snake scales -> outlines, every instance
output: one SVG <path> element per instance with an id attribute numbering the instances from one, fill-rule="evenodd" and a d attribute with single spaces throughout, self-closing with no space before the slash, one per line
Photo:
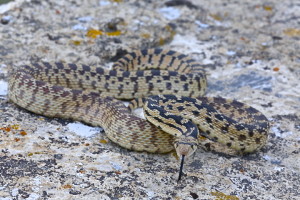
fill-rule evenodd
<path id="1" fill-rule="evenodd" d="M 114 64 L 112 70 L 106 70 L 101 67 L 91 67 L 86 65 L 55 63 L 37 63 L 20 67 L 11 77 L 9 81 L 9 99 L 18 105 L 32 112 L 50 117 L 67 118 L 84 122 L 91 125 L 103 127 L 108 138 L 119 145 L 128 149 L 158 153 L 164 153 L 172 151 L 175 147 L 179 154 L 186 155 L 193 152 L 197 143 L 197 138 L 201 135 L 242 152 L 251 152 L 260 148 L 266 143 L 269 126 L 268 121 L 265 116 L 255 109 L 237 101 L 220 98 L 212 98 L 200 97 L 205 94 L 206 84 L 206 78 L 204 70 L 199 63 L 187 56 L 173 51 L 157 49 L 130 52 Z M 145 114 L 151 123 L 133 115 L 130 109 L 144 104 Z M 135 99 L 133 98 L 150 97 L 132 101 L 128 109 L 119 99 Z M 191 97 L 199 97 L 198 99 L 190 98 Z M 153 123 L 161 128 L 156 127 Z"/>

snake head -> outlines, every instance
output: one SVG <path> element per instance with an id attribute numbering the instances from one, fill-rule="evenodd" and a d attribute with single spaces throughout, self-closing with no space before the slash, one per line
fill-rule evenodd
<path id="1" fill-rule="evenodd" d="M 196 150 L 198 145 L 198 141 L 194 137 L 190 137 L 182 136 L 176 140 L 174 144 L 176 152 L 179 158 L 180 157 L 184 155 L 184 156 L 188 157 L 193 154 Z"/>

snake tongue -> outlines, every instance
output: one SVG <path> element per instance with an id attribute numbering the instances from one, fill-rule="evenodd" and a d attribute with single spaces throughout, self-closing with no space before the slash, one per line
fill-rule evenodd
<path id="1" fill-rule="evenodd" d="M 181 160 L 180 168 L 179 172 L 179 176 L 177 181 L 178 183 L 181 179 L 181 177 L 183 173 L 183 168 L 185 155 L 182 155 Z"/>

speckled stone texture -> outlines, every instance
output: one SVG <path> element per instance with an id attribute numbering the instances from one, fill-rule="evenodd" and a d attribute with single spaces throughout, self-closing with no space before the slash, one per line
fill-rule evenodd
<path id="1" fill-rule="evenodd" d="M 8 11 L 0 14 L 0 181 L 0 200 L 25 199 L 190 199 L 262 199 L 269 200 L 286 199 L 293 200 L 300 199 L 300 83 L 300 3 L 292 0 L 271 0 L 264 2 L 256 0 L 234 1 L 228 0 L 194 1 L 173 0 L 167 1 L 141 0 L 105 0 L 41 1 L 31 0 L 15 6 Z M 270 137 L 265 147 L 258 152 L 243 157 L 205 151 L 200 148 L 186 163 L 182 180 L 177 184 L 179 162 L 173 154 L 161 155 L 135 152 L 124 149 L 109 141 L 103 132 L 87 136 L 79 135 L 67 128 L 71 121 L 43 117 L 26 111 L 7 101 L 6 85 L 10 75 L 19 65 L 39 61 L 52 61 L 73 62 L 108 67 L 118 58 L 132 49 L 150 48 L 151 47 L 169 48 L 190 55 L 206 66 L 209 85 L 207 95 L 238 99 L 262 111 L 271 122 Z"/>

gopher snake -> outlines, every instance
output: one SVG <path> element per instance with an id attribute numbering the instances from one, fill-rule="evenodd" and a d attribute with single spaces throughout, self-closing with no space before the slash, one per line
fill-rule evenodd
<path id="1" fill-rule="evenodd" d="M 106 70 L 100 67 L 91 67 L 86 65 L 55 63 L 39 63 L 22 66 L 12 75 L 9 81 L 9 97 L 11 101 L 24 108 L 35 113 L 51 117 L 67 118 L 84 122 L 91 125 L 103 127 L 108 138 L 119 145 L 128 149 L 158 153 L 165 153 L 174 150 L 174 144 L 179 155 L 186 155 L 192 153 L 197 142 L 200 129 L 200 134 L 242 152 L 251 152 L 260 148 L 265 144 L 269 125 L 266 117 L 253 108 L 236 101 L 226 100 L 222 98 L 208 98 L 202 97 L 197 100 L 183 96 L 196 97 L 204 95 L 206 87 L 206 77 L 203 69 L 199 63 L 185 55 L 172 51 L 157 49 L 149 49 L 129 53 L 114 64 L 112 70 Z M 119 99 L 129 99 L 138 98 L 152 96 L 142 100 L 145 104 L 146 116 L 151 122 L 158 125 L 161 129 L 157 128 L 147 121 L 136 117 Z M 131 103 L 131 108 L 136 105 L 142 102 L 138 100 Z M 180 112 L 183 117 L 174 116 Z M 163 132 L 171 130 L 170 134 Z M 175 96 L 170 94 L 182 95 Z"/>

